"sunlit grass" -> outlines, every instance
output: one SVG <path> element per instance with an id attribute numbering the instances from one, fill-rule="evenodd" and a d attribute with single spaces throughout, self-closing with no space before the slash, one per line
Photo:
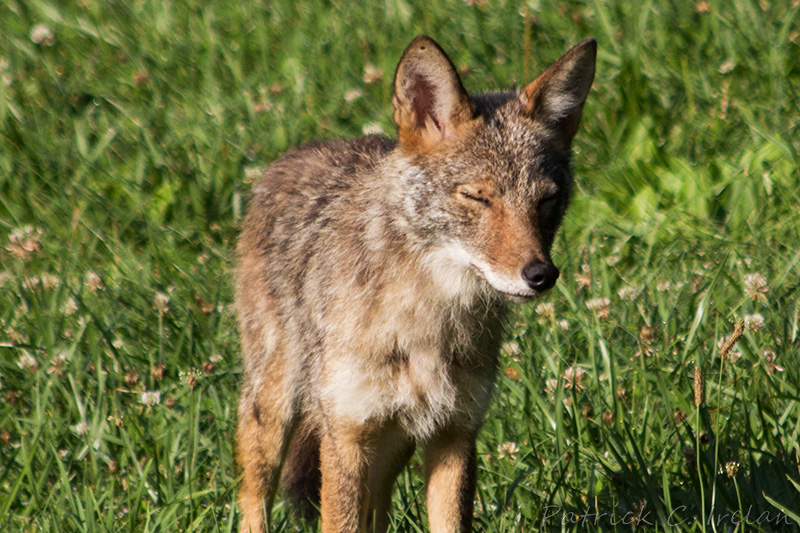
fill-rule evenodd
<path id="1" fill-rule="evenodd" d="M 232 250 L 248 191 L 248 175 L 297 142 L 380 131 L 393 134 L 390 109 L 392 73 L 403 47 L 418 33 L 429 33 L 450 53 L 470 91 L 521 85 L 578 41 L 593 36 L 599 40 L 598 72 L 575 146 L 576 196 L 553 254 L 563 278 L 547 298 L 520 308 L 504 347 L 499 390 L 480 439 L 476 531 L 588 530 L 795 530 L 800 522 L 799 348 L 800 220 L 800 4 L 796 2 L 462 2 L 426 4 L 395 0 L 373 4 L 270 2 L 9 2 L 0 5 L 0 530 L 9 531 L 230 531 L 236 528 L 235 410 L 240 364 L 231 304 Z M 416 461 L 397 481 L 395 531 L 425 531 L 422 478 Z M 274 517 L 279 531 L 304 528 L 279 500 Z M 743 336 L 724 354 L 722 348 L 742 320 Z"/>

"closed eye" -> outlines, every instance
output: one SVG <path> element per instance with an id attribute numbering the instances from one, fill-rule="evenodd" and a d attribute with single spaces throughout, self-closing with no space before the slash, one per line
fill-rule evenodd
<path id="1" fill-rule="evenodd" d="M 550 196 L 542 199 L 539 203 L 539 207 L 551 207 L 555 202 L 558 198 L 558 196 L 556 195 L 552 195 Z"/>
<path id="2" fill-rule="evenodd" d="M 479 202 L 488 207 L 491 203 L 489 199 L 484 197 L 472 194 L 468 192 L 462 191 L 461 193 L 464 197 L 474 201 Z"/>

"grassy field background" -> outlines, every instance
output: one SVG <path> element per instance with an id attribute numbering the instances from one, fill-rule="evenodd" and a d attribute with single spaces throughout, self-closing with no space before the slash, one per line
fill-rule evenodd
<path id="1" fill-rule="evenodd" d="M 232 251 L 253 171 L 298 142 L 381 131 L 393 136 L 390 99 L 393 70 L 403 48 L 418 33 L 430 34 L 450 53 L 471 92 L 522 85 L 584 37 L 599 41 L 597 77 L 575 145 L 576 195 L 553 254 L 563 278 L 547 298 L 519 308 L 504 351 L 499 392 L 480 439 L 476 531 L 580 530 L 793 531 L 800 529 L 800 290 L 800 1 L 506 1 L 476 0 L 430 3 L 395 0 L 374 3 L 263 1 L 258 2 L 5 0 L 0 12 L 0 531 L 230 531 L 236 529 L 235 409 L 240 368 L 231 301 Z M 398 479 L 394 531 L 425 531 L 422 479 L 417 461 Z M 279 501 L 274 514 L 280 531 L 304 529 Z"/>

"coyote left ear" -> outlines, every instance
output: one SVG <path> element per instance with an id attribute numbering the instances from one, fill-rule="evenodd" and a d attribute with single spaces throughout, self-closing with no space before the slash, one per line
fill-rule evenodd
<path id="1" fill-rule="evenodd" d="M 424 152 L 433 149 L 442 142 L 455 136 L 463 126 L 473 118 L 474 111 L 469 98 L 451 61 L 437 43 L 428 37 L 422 35 L 415 38 L 405 51 L 397 67 L 395 77 L 393 102 L 394 112 L 393 117 L 398 127 L 399 142 L 403 149 L 410 152 Z"/>
<path id="2" fill-rule="evenodd" d="M 565 146 L 569 146 L 578 129 L 584 103 L 594 79 L 597 44 L 595 39 L 588 39 L 571 49 L 546 71 L 529 84 L 521 93 L 519 97 L 525 113 L 533 119 L 556 127 L 556 133 Z"/>

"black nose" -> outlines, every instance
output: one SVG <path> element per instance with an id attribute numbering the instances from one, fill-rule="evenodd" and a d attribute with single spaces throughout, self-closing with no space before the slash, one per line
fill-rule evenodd
<path id="1" fill-rule="evenodd" d="M 560 274 L 558 269 L 551 263 L 547 262 L 535 261 L 525 266 L 522 271 L 522 276 L 531 288 L 537 291 L 544 291 L 553 287 Z"/>

